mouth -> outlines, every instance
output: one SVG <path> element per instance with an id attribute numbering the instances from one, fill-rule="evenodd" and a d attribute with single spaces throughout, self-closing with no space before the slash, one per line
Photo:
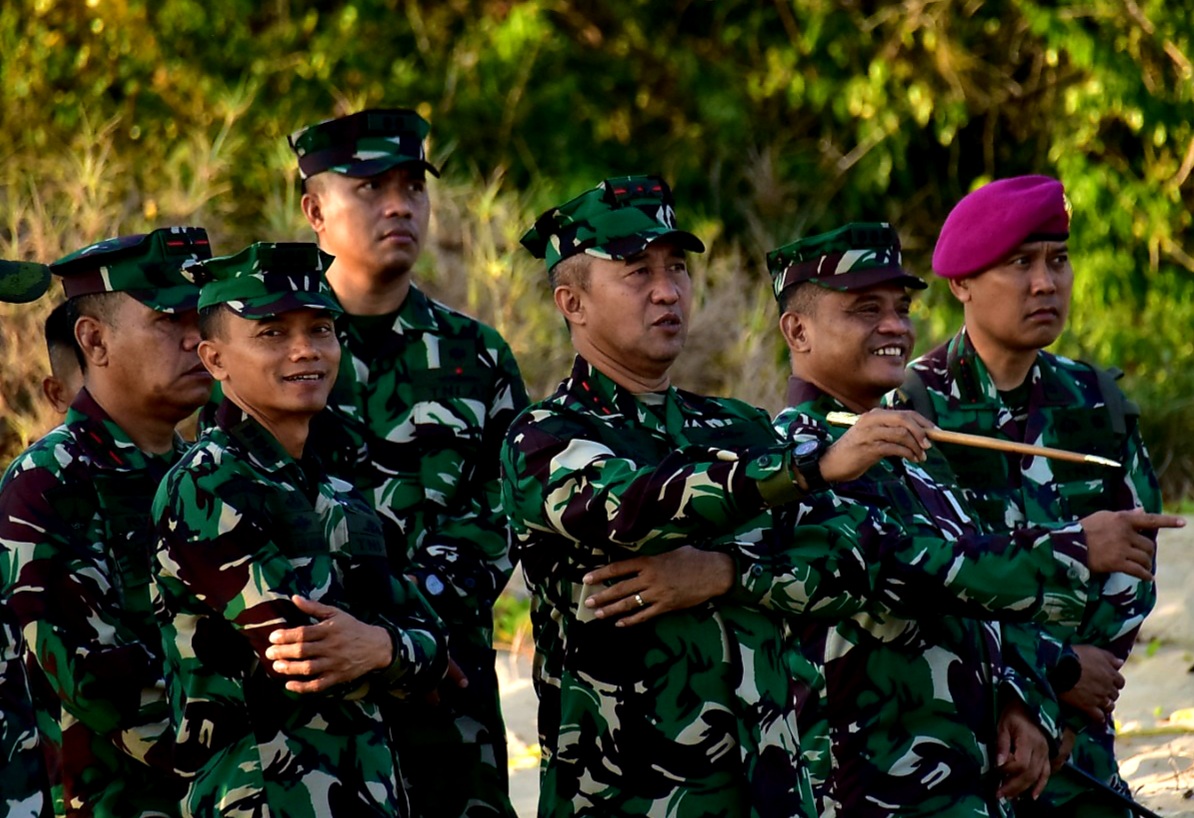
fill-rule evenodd
<path id="1" fill-rule="evenodd" d="M 317 383 L 324 380 L 327 376 L 323 373 L 315 372 L 304 372 L 286 376 L 281 379 L 285 382 L 296 383 Z"/>
<path id="2" fill-rule="evenodd" d="M 1060 312 L 1057 308 L 1049 307 L 1044 307 L 1030 312 L 1027 317 L 1031 320 L 1052 320 L 1060 317 Z"/>
<path id="3" fill-rule="evenodd" d="M 871 351 L 870 354 L 879 357 L 886 357 L 898 359 L 903 359 L 907 357 L 908 352 L 905 346 L 898 344 L 888 344 Z"/>
<path id="4" fill-rule="evenodd" d="M 408 229 L 402 228 L 396 228 L 383 233 L 380 238 L 381 241 L 392 241 L 400 243 L 412 243 L 416 240 L 414 233 Z"/>
<path id="5" fill-rule="evenodd" d="M 652 326 L 661 327 L 667 329 L 679 329 L 683 324 L 683 319 L 678 315 L 669 313 L 659 318 L 652 322 Z"/>
<path id="6" fill-rule="evenodd" d="M 200 376 L 210 378 L 210 374 L 206 368 L 201 364 L 199 364 L 189 369 L 183 373 L 184 377 Z"/>

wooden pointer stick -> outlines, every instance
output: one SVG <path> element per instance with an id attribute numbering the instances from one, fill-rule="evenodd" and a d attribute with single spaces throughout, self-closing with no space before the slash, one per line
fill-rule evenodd
<path id="1" fill-rule="evenodd" d="M 1071 462 L 1092 464 L 1114 468 L 1121 468 L 1121 464 L 1108 458 L 1053 448 L 1037 446 L 978 435 L 968 434 L 934 429 L 928 431 L 927 435 L 930 440 L 972 447 L 990 449 L 1025 455 L 1038 456 Z M 853 426 L 858 419 L 858 415 L 846 412 L 829 412 L 826 419 L 830 424 L 840 426 Z"/>

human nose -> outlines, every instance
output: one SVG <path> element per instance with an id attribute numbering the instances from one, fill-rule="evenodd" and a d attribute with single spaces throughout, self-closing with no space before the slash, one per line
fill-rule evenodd
<path id="1" fill-rule="evenodd" d="M 894 310 L 886 310 L 882 315 L 878 327 L 878 331 L 885 334 L 898 335 L 902 336 L 911 334 L 913 330 L 911 319 L 908 315 L 893 309 Z"/>
<path id="2" fill-rule="evenodd" d="M 314 340 L 306 333 L 296 333 L 296 336 L 291 346 L 291 359 L 295 361 L 306 360 L 317 360 L 320 356 L 318 347 Z"/>
<path id="3" fill-rule="evenodd" d="M 186 352 L 192 352 L 196 350 L 199 344 L 202 339 L 198 323 L 197 314 L 193 314 L 182 317 L 181 321 L 182 336 L 181 339 L 181 348 Z"/>
<path id="4" fill-rule="evenodd" d="M 412 197 L 400 185 L 390 185 L 387 189 L 385 199 L 385 215 L 390 217 L 409 218 L 413 213 Z"/>
<path id="5" fill-rule="evenodd" d="M 1057 286 L 1054 271 L 1044 258 L 1035 260 L 1030 270 L 1030 284 L 1031 292 L 1035 294 L 1046 294 L 1054 292 Z"/>
<path id="6" fill-rule="evenodd" d="M 663 275 L 656 274 L 655 281 L 652 291 L 652 299 L 658 303 L 669 304 L 675 303 L 680 299 L 681 291 L 679 283 L 665 272 Z"/>

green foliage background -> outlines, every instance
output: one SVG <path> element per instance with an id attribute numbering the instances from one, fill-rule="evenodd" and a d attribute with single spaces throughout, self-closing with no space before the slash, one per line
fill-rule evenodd
<path id="1" fill-rule="evenodd" d="M 220 251 L 232 252 L 252 240 L 308 237 L 297 206 L 296 172 L 284 135 L 304 124 L 371 105 L 415 106 L 433 121 L 432 154 L 447 167 L 436 196 L 435 243 L 419 274 L 435 293 L 495 324 L 510 338 L 534 393 L 541 394 L 563 373 L 568 356 L 566 337 L 547 305 L 541 270 L 517 248 L 516 238 L 538 210 L 615 172 L 661 171 L 675 183 L 687 220 L 711 245 L 698 270 L 701 317 L 677 378 L 687 387 L 738 395 L 775 409 L 781 395 L 783 363 L 761 257 L 776 244 L 853 219 L 890 219 L 901 229 L 908 267 L 926 275 L 937 228 L 959 196 L 990 178 L 1038 171 L 1062 177 L 1075 207 L 1071 249 L 1078 274 L 1072 325 L 1057 350 L 1126 369 L 1129 390 L 1146 408 L 1146 435 L 1172 498 L 1194 487 L 1193 338 L 1194 206 L 1194 9 L 1188 0 L 1093 0 L 1081 4 L 1021 0 L 911 0 L 901 3 L 812 0 L 689 0 L 685 2 L 526 0 L 360 0 L 353 2 L 282 0 L 8 0 L 0 10 L 0 247 L 5 256 L 50 259 L 99 237 L 174 223 L 203 223 Z M 3 388 L 8 454 L 49 422 L 34 390 L 44 364 L 34 323 L 45 312 L 5 309 Z M 939 281 L 917 307 L 923 349 L 946 336 L 960 318 Z"/>

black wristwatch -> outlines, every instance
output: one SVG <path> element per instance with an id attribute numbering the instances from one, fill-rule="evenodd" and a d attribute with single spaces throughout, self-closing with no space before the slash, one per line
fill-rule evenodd
<path id="1" fill-rule="evenodd" d="M 820 440 L 807 440 L 797 445 L 792 453 L 792 469 L 800 475 L 808 493 L 822 491 L 828 489 L 829 485 L 822 475 L 820 468 L 820 460 L 827 447 Z"/>

